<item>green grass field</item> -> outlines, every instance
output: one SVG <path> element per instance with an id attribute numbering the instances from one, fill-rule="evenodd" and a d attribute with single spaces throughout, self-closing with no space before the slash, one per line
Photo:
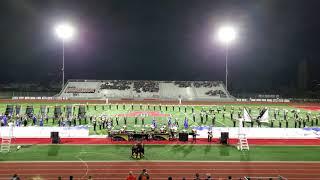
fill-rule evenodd
<path id="1" fill-rule="evenodd" d="M 212 145 L 145 145 L 145 158 L 142 160 L 159 160 L 182 161 L 320 161 L 320 147 L 316 146 L 252 146 L 249 152 L 244 152 L 238 151 L 234 146 Z M 0 161 L 83 161 L 123 161 L 134 160 L 130 157 L 131 153 L 131 146 L 127 145 L 28 145 L 23 147 L 18 151 L 13 147 L 11 153 L 0 153 Z"/>
<path id="2" fill-rule="evenodd" d="M 146 157 L 142 160 L 161 160 L 184 161 L 320 161 L 320 147 L 314 146 L 251 146 L 249 152 L 240 152 L 234 146 L 211 145 L 145 145 Z M 238 111 L 242 116 L 243 107 L 246 107 L 252 111 L 252 116 L 257 116 L 259 112 L 259 108 L 268 107 L 270 119 L 274 121 L 274 127 L 278 127 L 278 121 L 283 121 L 283 114 L 284 110 L 289 110 L 288 117 L 289 127 L 294 127 L 294 122 L 293 115 L 290 111 L 296 108 L 287 105 L 263 104 L 258 104 L 246 105 L 242 104 L 224 105 L 226 109 L 224 119 L 222 111 L 218 114 L 217 109 L 223 109 L 223 105 L 215 106 L 181 106 L 179 112 L 179 106 L 176 105 L 174 111 L 172 105 L 168 105 L 166 111 L 166 105 L 162 105 L 161 111 L 159 105 L 147 107 L 147 105 L 142 105 L 141 110 L 139 104 L 133 105 L 133 110 L 131 104 L 120 104 L 117 109 L 116 105 L 98 105 L 89 104 L 86 108 L 87 116 L 94 116 L 107 115 L 113 118 L 118 114 L 124 114 L 137 111 L 143 111 L 158 112 L 172 115 L 173 119 L 177 118 L 180 125 L 179 129 L 183 129 L 183 122 L 186 116 L 188 118 L 190 127 L 203 125 L 208 126 L 212 125 L 211 119 L 214 113 L 216 116 L 215 127 L 232 127 L 233 125 L 230 115 L 233 110 L 234 113 L 233 118 L 238 118 Z M 0 154 L 0 161 L 78 161 L 82 160 L 87 161 L 123 161 L 134 160 L 130 158 L 131 149 L 129 145 L 26 145 L 17 151 L 13 145 L 11 153 Z M 63 116 L 65 116 L 64 111 L 66 105 L 72 105 L 68 103 L 61 104 L 49 103 L 45 104 L 33 103 L 19 103 L 22 105 L 21 114 L 25 114 L 27 105 L 33 105 L 34 109 L 34 114 L 39 115 L 41 105 L 46 105 L 49 109 L 49 117 L 53 116 L 54 106 L 58 105 L 62 106 Z M 139 129 L 143 128 L 148 129 L 153 117 L 145 117 L 145 126 L 142 126 L 140 119 L 136 125 L 134 122 L 134 117 L 128 117 L 127 122 L 128 129 Z M 200 112 L 203 110 L 208 112 L 209 116 L 208 121 L 200 122 Z M 156 117 L 159 127 L 167 124 L 167 117 Z M 91 125 L 90 130 L 90 134 L 105 134 L 107 130 L 101 130 L 93 131 L 92 123 L 90 123 L 88 117 L 88 124 Z M 115 126 L 111 129 L 119 129 L 123 127 L 124 123 L 123 118 L 119 118 L 119 126 Z M 300 110 L 300 118 L 305 119 L 309 111 L 304 110 Z M 319 113 L 315 111 L 310 114 L 311 119 L 319 118 Z M 3 103 L 0 106 L 0 111 L 4 114 L 7 104 Z M 192 119 L 192 107 L 194 107 L 194 111 L 196 115 L 196 123 Z M 45 122 L 45 126 L 57 126 L 57 124 L 52 124 L 52 120 L 50 117 L 48 125 Z M 276 109 L 280 112 L 275 121 L 274 119 L 274 112 Z M 75 108 L 74 114 L 78 114 L 78 104 L 72 104 Z M 265 123 L 263 127 L 270 127 L 270 123 Z M 310 120 L 306 125 L 311 126 Z M 210 109 L 215 111 L 209 114 Z M 81 123 L 84 124 L 84 119 Z"/>
<path id="3" fill-rule="evenodd" d="M 174 110 L 172 105 L 168 105 L 166 111 L 166 105 L 162 105 L 161 111 L 159 105 L 149 105 L 151 106 L 144 105 L 140 108 L 140 104 L 134 104 L 132 109 L 132 104 L 119 104 L 118 107 L 114 104 L 110 106 L 108 105 L 97 105 L 89 104 L 86 108 L 86 116 L 94 116 L 107 115 L 113 118 L 118 114 L 126 114 L 131 112 L 140 111 L 160 112 L 166 114 L 171 114 L 173 120 L 177 118 L 180 126 L 179 129 L 183 129 L 183 123 L 186 116 L 189 121 L 189 127 L 202 126 L 229 127 L 233 127 L 233 122 L 231 119 L 231 112 L 233 112 L 233 118 L 238 119 L 238 113 L 243 114 L 243 106 L 251 110 L 251 115 L 254 117 L 258 116 L 259 108 L 269 107 L 269 116 L 271 120 L 274 120 L 274 127 L 279 127 L 279 121 L 284 120 L 284 110 L 288 110 L 288 117 L 289 127 L 294 127 L 294 122 L 292 110 L 297 108 L 283 104 L 253 104 L 249 105 L 239 104 L 231 104 L 212 106 L 180 106 L 180 112 L 178 105 L 175 105 Z M 27 105 L 33 105 L 34 109 L 34 114 L 39 115 L 40 113 L 40 105 L 46 105 L 49 109 L 48 117 L 53 117 L 54 106 L 58 105 L 62 106 L 63 116 L 67 105 L 71 105 L 75 106 L 75 111 L 73 112 L 76 116 L 78 113 L 78 104 L 60 103 L 62 104 L 49 103 L 45 104 L 33 103 L 20 103 L 22 106 L 21 113 L 25 114 Z M 127 129 L 134 129 L 138 130 L 144 128 L 147 130 L 150 126 L 153 117 L 147 116 L 149 117 L 145 117 L 145 127 L 141 123 L 141 118 L 140 116 L 137 124 L 134 123 L 134 117 L 127 117 Z M 159 128 L 163 125 L 167 125 L 167 117 L 156 117 Z M 200 112 L 203 110 L 209 114 L 207 122 L 205 118 L 203 123 L 200 122 Z M 119 120 L 119 125 L 114 124 L 113 129 L 117 130 L 123 127 L 124 121 L 122 117 Z M 314 119 L 314 127 L 315 125 L 315 119 L 320 118 L 318 112 L 315 111 L 310 113 L 310 119 Z M 90 134 L 106 134 L 106 130 L 99 130 L 99 127 L 95 133 L 92 127 L 90 129 Z M 301 109 L 299 114 L 302 120 L 305 119 L 309 111 Z M 1 102 L 0 107 L 0 112 L 4 113 L 7 104 Z M 46 122 L 44 126 L 57 126 L 57 120 L 54 125 L 51 118 L 48 124 Z M 196 117 L 196 122 L 193 122 L 192 107 Z M 277 115 L 277 119 L 274 119 L 274 112 L 279 110 L 279 115 Z M 214 113 L 216 117 L 215 123 L 212 124 L 212 117 Z M 270 127 L 270 122 L 262 124 L 263 127 Z M 312 125 L 311 120 L 305 124 L 310 127 Z M 226 112 L 222 111 L 223 107 L 226 107 Z M 92 125 L 88 118 L 87 123 Z M 214 111 L 211 114 L 209 111 L 210 109 Z M 217 109 L 221 109 L 220 113 L 218 113 Z M 284 127 L 286 123 L 282 123 L 282 127 Z M 84 120 L 82 120 L 82 125 L 84 124 Z M 97 118 L 98 124 L 99 122 L 99 118 Z M 257 126 L 256 122 L 253 126 Z M 250 123 L 245 126 L 250 126 Z"/>

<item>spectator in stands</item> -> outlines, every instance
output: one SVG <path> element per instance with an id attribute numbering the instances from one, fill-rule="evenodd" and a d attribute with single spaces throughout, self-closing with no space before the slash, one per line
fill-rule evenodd
<path id="1" fill-rule="evenodd" d="M 198 172 L 197 174 L 196 172 L 194 180 L 200 180 L 200 176 Z"/>
<path id="2" fill-rule="evenodd" d="M 150 178 L 149 174 L 147 173 L 146 169 L 143 169 L 141 174 L 139 176 L 138 180 L 149 180 Z"/>
<path id="3" fill-rule="evenodd" d="M 14 174 L 11 179 L 12 180 L 20 180 L 20 177 L 16 174 Z"/>
<path id="4" fill-rule="evenodd" d="M 170 176 L 169 175 L 168 180 L 172 180 L 174 179 Z"/>
<path id="5" fill-rule="evenodd" d="M 89 175 L 88 180 L 93 180 L 92 176 L 90 176 Z"/>
<path id="6" fill-rule="evenodd" d="M 228 180 L 232 180 L 232 176 L 228 176 Z"/>
<path id="7" fill-rule="evenodd" d="M 127 180 L 136 180 L 136 177 L 134 176 L 132 171 L 129 171 L 129 175 L 127 176 Z"/>
<path id="8" fill-rule="evenodd" d="M 205 180 L 212 180 L 211 174 L 209 173 L 207 173 L 206 176 Z"/>

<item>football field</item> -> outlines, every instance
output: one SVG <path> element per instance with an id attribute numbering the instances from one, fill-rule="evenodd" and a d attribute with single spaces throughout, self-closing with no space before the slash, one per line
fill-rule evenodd
<path id="1" fill-rule="evenodd" d="M 48 124 L 45 120 L 43 126 L 58 126 L 58 121 L 53 121 L 55 107 L 61 108 L 61 117 L 67 117 L 67 106 L 71 106 L 71 113 L 73 117 L 77 117 L 79 110 L 79 105 L 85 108 L 87 118 L 76 121 L 77 125 L 90 125 L 90 134 L 106 134 L 106 128 L 100 130 L 99 125 L 104 121 L 112 119 L 113 123 L 109 130 L 119 130 L 125 125 L 127 130 L 142 130 L 140 129 L 150 130 L 154 119 L 157 127 L 168 126 L 168 120 L 177 125 L 178 130 L 185 129 L 183 121 L 188 120 L 188 129 L 201 126 L 222 127 L 228 127 L 239 126 L 238 121 L 239 117 L 243 117 L 243 111 L 245 107 L 249 111 L 253 119 L 257 117 L 262 109 L 268 108 L 269 112 L 269 122 L 260 124 L 263 127 L 281 127 L 285 127 L 287 120 L 289 128 L 295 127 L 295 123 L 294 112 L 299 115 L 296 124 L 300 121 L 302 127 L 304 121 L 306 127 L 316 126 L 319 120 L 320 116 L 319 110 L 314 106 L 310 106 L 279 104 L 271 104 L 267 103 L 263 104 L 247 104 L 247 103 L 207 105 L 188 105 L 144 104 L 128 104 L 123 103 L 113 104 L 86 104 L 64 103 L 0 103 L 0 112 L 5 113 L 7 105 L 21 105 L 20 114 L 25 114 L 27 106 L 33 106 L 33 114 L 37 116 L 39 123 L 40 115 L 40 106 L 46 107 L 46 113 L 49 118 Z M 255 121 L 253 124 L 247 123 L 244 125 L 247 127 L 257 127 L 258 125 Z M 96 131 L 93 131 L 93 122 L 96 121 L 97 125 Z M 287 114 L 286 121 L 284 116 L 285 112 Z M 68 119 L 64 118 L 65 122 Z"/>

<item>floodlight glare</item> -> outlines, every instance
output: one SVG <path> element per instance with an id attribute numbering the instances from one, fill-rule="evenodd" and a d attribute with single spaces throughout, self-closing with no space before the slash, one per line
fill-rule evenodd
<path id="1" fill-rule="evenodd" d="M 73 26 L 69 24 L 65 23 L 61 24 L 60 24 L 55 27 L 55 32 L 59 38 L 63 40 L 63 41 L 68 40 L 72 38 L 75 32 L 75 30 Z"/>
<path id="2" fill-rule="evenodd" d="M 229 44 L 232 41 L 236 38 L 236 32 L 234 28 L 230 26 L 223 26 L 225 27 L 221 27 L 218 32 L 218 37 L 221 42 Z"/>
<path id="3" fill-rule="evenodd" d="M 67 23 L 61 23 L 56 26 L 54 30 L 55 30 L 56 35 L 62 40 L 62 90 L 64 87 L 64 83 L 65 71 L 64 64 L 65 58 L 64 53 L 65 49 L 64 45 L 66 41 L 68 41 L 74 36 L 75 32 L 75 28 L 71 25 Z"/>
<path id="4" fill-rule="evenodd" d="M 231 26 L 225 25 L 227 26 L 223 26 L 218 29 L 217 36 L 219 40 L 223 43 L 224 43 L 226 50 L 225 59 L 226 63 L 225 76 L 225 87 L 227 91 L 228 89 L 228 56 L 229 46 L 230 42 L 234 41 L 236 37 L 236 30 Z"/>

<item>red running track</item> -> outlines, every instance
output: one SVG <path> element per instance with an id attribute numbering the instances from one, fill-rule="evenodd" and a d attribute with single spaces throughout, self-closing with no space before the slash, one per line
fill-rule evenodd
<path id="1" fill-rule="evenodd" d="M 146 168 L 152 179 L 167 179 L 168 176 L 172 176 L 175 179 L 182 179 L 182 177 L 189 179 L 194 178 L 194 174 L 199 173 L 203 179 L 206 173 L 210 173 L 216 179 L 225 179 L 229 176 L 231 176 L 238 179 L 245 176 L 254 177 L 274 177 L 280 175 L 289 179 L 296 180 L 313 180 L 320 179 L 320 163 L 316 162 L 311 163 L 295 162 L 214 162 L 5 162 L 0 164 L 0 179 L 8 179 L 12 174 L 16 173 L 23 179 L 31 179 L 34 177 L 40 177 L 43 179 L 57 179 L 59 175 L 63 179 L 67 179 L 71 175 L 76 179 L 85 179 L 91 176 L 95 179 L 105 179 L 112 180 L 125 179 L 129 171 L 133 171 L 136 176 L 142 169 Z"/>
<path id="2" fill-rule="evenodd" d="M 251 145 L 306 145 L 320 145 L 320 139 L 248 139 L 248 143 Z M 110 138 L 62 138 L 61 140 L 62 144 L 130 144 L 135 143 L 132 141 L 113 141 L 112 142 Z M 145 144 L 218 144 L 219 140 L 214 138 L 212 142 L 207 142 L 207 139 L 199 139 L 198 138 L 196 142 L 193 142 L 190 138 L 188 142 L 182 142 L 177 140 L 175 141 L 157 141 L 153 140 L 149 141 L 144 141 Z M 51 144 L 51 139 L 49 138 L 15 138 L 17 139 L 13 139 L 12 143 L 15 144 Z M 238 143 L 238 139 L 229 139 L 229 144 L 234 144 Z"/>

